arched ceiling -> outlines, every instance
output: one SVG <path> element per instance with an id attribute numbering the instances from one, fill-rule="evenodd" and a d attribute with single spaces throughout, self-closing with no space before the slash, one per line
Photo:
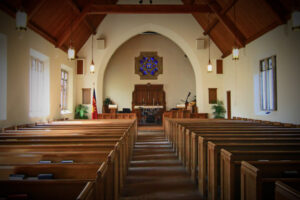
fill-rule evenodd
<path id="1" fill-rule="evenodd" d="M 182 0 L 182 5 L 177 5 L 147 4 L 139 5 L 137 0 L 137 4 L 124 5 L 118 4 L 117 0 L 53 0 L 49 1 L 45 0 L 0 0 L 0 9 L 13 17 L 18 9 L 22 9 L 28 13 L 28 27 L 32 29 L 57 47 L 66 51 L 71 41 L 77 52 L 78 52 L 92 34 L 96 32 L 97 28 L 107 14 L 111 14 L 115 13 L 122 14 L 148 14 L 163 13 L 167 14 L 178 13 L 188 13 L 192 14 L 204 31 L 204 35 L 209 35 L 218 47 L 225 57 L 229 55 L 233 46 L 243 47 L 250 42 L 278 26 L 287 22 L 290 17 L 291 12 L 295 9 L 299 10 L 300 4 L 300 0 Z"/>

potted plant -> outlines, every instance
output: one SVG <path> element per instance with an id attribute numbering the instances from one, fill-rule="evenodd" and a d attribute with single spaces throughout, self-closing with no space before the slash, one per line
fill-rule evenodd
<path id="1" fill-rule="evenodd" d="M 112 100 L 108 97 L 106 97 L 103 102 L 103 113 L 109 113 L 108 105 L 113 103 Z"/>
<path id="2" fill-rule="evenodd" d="M 87 109 L 88 111 L 88 107 L 81 104 L 80 104 L 76 106 L 75 111 L 75 119 L 88 119 L 88 116 L 86 114 L 88 113 Z"/>
<path id="3" fill-rule="evenodd" d="M 226 109 L 225 109 L 222 101 L 218 100 L 217 100 L 216 104 L 212 106 L 213 111 L 214 110 L 213 114 L 215 119 L 225 118 Z"/>

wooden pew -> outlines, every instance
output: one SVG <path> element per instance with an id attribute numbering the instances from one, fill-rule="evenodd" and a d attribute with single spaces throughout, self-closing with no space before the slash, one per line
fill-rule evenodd
<path id="1" fill-rule="evenodd" d="M 105 166 L 105 173 L 104 175 L 102 171 L 101 177 L 103 177 L 100 179 L 104 180 L 105 184 L 101 183 L 102 185 L 103 190 L 107 192 L 106 199 L 110 199 L 114 195 L 118 195 L 121 185 L 123 181 L 122 175 L 124 166 L 123 166 L 119 164 L 119 160 L 117 159 L 115 154 L 112 154 L 112 150 L 105 159 L 101 159 L 103 160 L 102 165 L 104 161 L 108 163 Z M 44 165 L 42 164 L 32 164 L 30 166 L 27 170 L 31 169 L 29 168 L 34 168 L 35 170 L 40 167 Z M 63 166 L 64 164 L 57 163 L 53 163 L 48 165 L 48 168 L 50 165 L 52 169 L 53 166 L 59 165 L 57 166 Z M 95 162 L 90 163 L 94 165 L 97 163 L 96 166 L 99 167 L 101 163 L 100 159 Z M 86 168 L 87 167 L 82 167 L 82 166 L 78 168 L 78 172 L 80 175 L 80 170 L 84 169 L 85 172 Z M 4 169 L 0 167 L 0 173 L 3 174 Z M 81 163 L 74 163 L 75 167 L 76 165 L 81 166 L 78 164 L 83 164 Z M 110 178 L 106 178 L 106 177 L 108 173 Z M 54 169 L 57 175 L 57 168 Z M 68 177 L 58 177 L 61 178 L 70 178 Z M 69 166 L 69 163 L 65 165 Z M 119 180 L 119 176 L 120 178 L 120 183 Z"/>
<path id="2" fill-rule="evenodd" d="M 206 196 L 205 190 L 207 186 L 205 181 L 207 176 L 207 171 L 208 167 L 207 160 L 208 152 L 207 147 L 209 141 L 216 143 L 214 144 L 224 143 L 222 144 L 231 143 L 246 143 L 253 142 L 257 143 L 278 142 L 276 141 L 285 142 L 294 142 L 293 138 L 294 139 L 299 141 L 299 134 L 298 137 L 293 135 L 287 136 L 282 134 L 279 140 L 275 134 L 245 134 L 241 133 L 241 134 L 235 133 L 237 134 L 206 134 L 198 135 L 198 148 L 194 148 L 194 144 L 193 142 L 192 149 L 191 174 L 192 180 L 196 180 L 195 175 L 197 175 L 196 170 L 198 167 L 198 185 L 200 193 Z M 220 148 L 215 149 L 217 156 Z"/>
<path id="3" fill-rule="evenodd" d="M 188 144 L 190 144 L 191 140 L 191 132 L 195 132 L 199 133 L 209 131 L 216 131 L 214 132 L 223 131 L 243 131 L 241 130 L 248 131 L 285 131 L 289 130 L 291 132 L 300 132 L 300 129 L 295 129 L 268 127 L 267 126 L 257 127 L 250 125 L 243 125 L 243 126 L 235 124 L 231 124 L 233 125 L 227 125 L 225 126 L 221 125 L 209 127 L 200 127 L 194 128 L 190 127 L 186 128 L 179 126 L 178 130 L 175 134 L 174 141 L 173 141 L 175 149 L 178 154 L 180 159 L 184 161 L 185 157 L 185 149 Z"/>
<path id="4" fill-rule="evenodd" d="M 240 171 L 241 161 L 247 161 L 268 160 L 300 160 L 300 151 L 256 151 L 255 149 L 250 151 L 238 151 L 236 150 L 232 151 L 228 151 L 224 149 L 221 149 L 221 162 L 220 160 L 221 168 L 220 172 L 221 176 L 221 200 L 229 200 L 240 199 Z"/>
<path id="5" fill-rule="evenodd" d="M 60 163 L 67 160 L 72 161 L 75 163 L 101 163 L 105 161 L 111 151 L 95 151 L 85 152 L 77 151 L 75 152 L 38 152 L 16 153 L 9 153 L 1 152 L 0 155 L 0 164 L 36 164 L 41 162 L 39 161 L 50 161 L 53 163 Z"/>
<path id="6" fill-rule="evenodd" d="M 6 131 L 10 133 L 0 134 L 0 149 L 6 152 L 22 152 L 29 153 L 42 154 L 50 151 L 61 155 L 64 150 L 71 151 L 77 150 L 84 153 L 95 151 L 98 153 L 108 151 L 112 149 L 119 152 L 119 159 L 115 159 L 109 154 L 106 160 L 103 153 L 100 160 L 105 161 L 108 165 L 101 165 L 104 173 L 101 173 L 101 178 L 103 181 L 101 186 L 106 193 L 101 199 L 111 199 L 114 195 L 114 199 L 118 199 L 119 188 L 115 189 L 118 184 L 122 185 L 123 179 L 117 175 L 123 173 L 125 176 L 128 165 L 128 162 L 135 138 L 136 134 L 136 124 L 134 120 L 129 120 L 134 123 L 123 126 L 112 124 L 105 126 L 96 124 L 92 120 L 88 125 L 76 122 L 61 123 L 42 125 L 35 125 L 28 128 L 20 127 L 20 130 Z M 95 161 L 100 165 L 101 161 L 90 159 L 90 160 L 86 157 L 83 163 L 87 161 L 91 164 Z M 0 159 L 6 156 L 3 154 L 15 154 L 15 158 L 18 157 L 16 153 L 0 153 Z M 110 178 L 102 177 L 106 174 L 111 174 Z M 77 157 L 73 155 L 79 162 L 83 161 Z M 11 157 L 5 161 L 15 160 Z M 35 155 L 35 160 L 39 159 L 39 157 Z M 12 149 L 17 147 L 21 149 L 17 150 Z M 86 192 L 82 194 L 91 194 Z M 92 196 L 90 195 L 82 195 L 85 196 Z M 115 146 L 116 143 L 120 145 Z"/>
<path id="7" fill-rule="evenodd" d="M 290 133 L 274 132 L 270 132 L 268 133 L 259 131 L 253 132 L 255 131 L 227 131 L 225 132 L 218 132 L 214 133 L 208 132 L 209 133 L 204 132 L 198 133 L 192 133 L 192 137 L 191 144 L 187 144 L 186 155 L 185 166 L 187 166 L 188 170 L 191 174 L 191 178 L 195 181 L 197 176 L 196 170 L 198 165 L 198 161 L 202 163 L 205 159 L 207 154 L 207 142 L 212 139 L 219 140 L 229 141 L 232 138 L 236 138 L 235 141 L 238 138 L 285 138 L 285 140 L 289 139 L 290 138 L 300 138 L 300 133 L 298 134 L 293 133 L 289 134 Z M 204 168 L 202 169 L 204 170 L 207 168 L 201 164 Z M 199 156 L 198 154 L 199 151 Z"/>
<path id="8" fill-rule="evenodd" d="M 207 195 L 208 199 L 213 200 L 217 199 L 218 197 L 218 186 L 220 186 L 220 149 L 223 148 L 230 151 L 231 150 L 254 150 L 252 149 L 261 150 L 300 150 L 300 143 L 287 143 L 275 143 L 271 141 L 262 143 L 217 143 L 217 144 L 209 141 L 207 145 L 207 186 L 208 190 Z M 201 167 L 200 164 L 199 167 Z M 205 173 L 204 176 L 205 178 Z"/>
<path id="9" fill-rule="evenodd" d="M 299 200 L 300 198 L 300 181 L 287 182 L 277 181 L 275 183 L 275 200 Z"/>
<path id="10" fill-rule="evenodd" d="M 40 164 L 31 164 L 9 165 L 0 165 L 0 181 L 6 181 L 15 182 L 15 180 L 9 180 L 9 174 L 25 174 L 29 177 L 36 177 L 40 174 L 53 174 L 55 180 L 80 180 L 91 181 L 91 180 L 95 182 L 95 186 L 94 190 L 95 190 L 97 199 L 105 199 L 99 196 L 105 197 L 105 192 L 106 192 L 105 188 L 101 187 L 101 186 L 105 180 L 102 176 L 107 176 L 107 172 L 103 169 L 107 166 L 104 161 L 99 168 L 99 164 Z"/>
<path id="11" fill-rule="evenodd" d="M 179 133 L 181 134 L 180 138 L 178 135 L 178 140 L 179 141 L 175 142 L 179 144 L 177 150 L 179 153 L 179 158 L 181 158 L 185 163 L 186 153 L 186 148 L 190 146 L 191 145 L 192 135 L 193 132 L 201 134 L 201 133 L 210 132 L 208 131 L 215 133 L 232 133 L 236 132 L 239 133 L 243 132 L 248 133 L 251 131 L 252 133 L 254 132 L 267 133 L 267 132 L 278 133 L 282 132 L 289 133 L 300 133 L 300 129 L 279 128 L 277 128 L 271 127 L 273 128 L 265 127 L 257 127 L 247 126 L 243 127 L 236 125 L 231 125 L 234 127 L 217 127 L 219 128 L 211 127 L 210 129 L 206 128 L 201 128 L 193 129 L 189 128 Z"/>
<path id="12" fill-rule="evenodd" d="M 51 200 L 55 199 L 74 200 L 74 199 L 81 200 L 92 200 L 96 199 L 95 184 L 94 180 L 87 181 L 89 180 L 83 180 L 77 179 L 79 180 L 24 180 L 20 181 L 14 180 L 16 181 L 6 180 L 0 180 L 0 186 L 1 188 L 0 193 L 0 197 L 6 197 L 13 194 L 24 194 L 28 195 L 28 199 L 35 200 Z"/>
<path id="13" fill-rule="evenodd" d="M 296 181 L 300 181 L 300 175 L 299 177 L 300 169 L 300 161 L 251 161 L 247 162 L 242 160 L 241 169 L 241 199 L 243 200 L 258 199 L 256 200 L 269 199 L 274 199 L 275 182 L 279 180 L 285 182 Z"/>
<path id="14" fill-rule="evenodd" d="M 87 183 L 84 188 L 77 197 L 76 200 L 92 200 L 96 199 L 94 188 L 94 182 L 91 182 L 91 181 Z"/>

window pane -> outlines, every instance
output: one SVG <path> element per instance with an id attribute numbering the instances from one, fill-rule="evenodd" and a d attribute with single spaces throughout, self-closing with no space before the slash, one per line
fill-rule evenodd
<path id="1" fill-rule="evenodd" d="M 268 86 L 269 84 L 269 95 L 270 99 L 269 104 L 270 104 L 269 108 L 272 110 L 274 110 L 275 109 L 274 102 L 275 97 L 274 92 L 274 83 L 273 70 L 271 69 L 272 70 L 268 70 L 269 76 L 269 81 Z"/>
<path id="2" fill-rule="evenodd" d="M 272 58 L 269 58 L 268 61 L 268 65 L 269 63 L 268 69 L 272 69 L 273 67 Z"/>
<path id="3" fill-rule="evenodd" d="M 262 109 L 265 110 L 267 109 L 267 104 L 266 89 L 266 77 L 265 73 L 267 72 L 264 71 L 261 73 L 262 77 L 261 75 L 262 85 Z"/>
<path id="4" fill-rule="evenodd" d="M 68 76 L 68 72 L 63 70 L 61 70 L 61 75 L 62 73 L 61 80 L 61 86 L 62 90 L 61 95 L 61 109 L 63 110 L 67 109 L 67 90 L 68 82 L 67 80 Z"/>
<path id="5" fill-rule="evenodd" d="M 261 100 L 260 98 L 261 104 L 261 109 L 264 110 L 275 110 L 276 108 L 276 93 L 275 95 L 276 87 L 275 89 L 276 85 L 275 69 L 276 57 L 274 56 L 260 61 L 261 66 L 260 67 L 261 72 L 260 73 L 260 92 Z"/>

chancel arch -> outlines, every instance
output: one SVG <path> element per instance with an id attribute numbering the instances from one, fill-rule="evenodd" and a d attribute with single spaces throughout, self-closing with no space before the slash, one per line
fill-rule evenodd
<path id="1" fill-rule="evenodd" d="M 202 74 L 201 65 L 204 69 L 205 66 L 199 62 L 199 58 L 195 53 L 194 49 L 188 41 L 175 32 L 167 28 L 160 25 L 150 23 L 144 25 L 133 28 L 119 35 L 115 38 L 117 41 L 112 42 L 105 52 L 102 56 L 100 61 L 100 65 L 96 68 L 96 80 L 97 99 L 104 99 L 104 92 L 103 88 L 104 84 L 104 76 L 106 68 L 111 58 L 117 49 L 124 43 L 131 38 L 135 36 L 144 32 L 150 31 L 158 33 L 168 38 L 172 41 L 182 50 L 189 60 L 193 69 L 195 77 L 195 81 L 196 85 L 195 87 L 197 100 L 197 105 L 200 110 L 204 108 L 204 102 L 203 98 L 198 98 L 199 96 L 203 97 L 204 95 Z M 102 108 L 102 101 L 98 101 L 97 104 L 98 108 Z M 132 68 L 134 68 L 134 62 Z"/>
<path id="2" fill-rule="evenodd" d="M 189 60 L 183 51 L 172 41 L 166 37 L 156 33 L 152 34 L 140 34 L 130 39 L 120 46 L 111 58 L 106 69 L 104 76 L 103 93 L 104 97 L 110 97 L 119 107 L 119 109 L 126 108 L 132 108 L 132 92 L 134 91 L 135 85 L 140 84 L 145 84 L 143 85 L 151 84 L 153 85 L 162 84 L 166 95 L 166 109 L 169 110 L 182 102 L 190 91 L 190 100 L 194 99 L 196 94 L 196 84 L 194 70 Z M 143 50 L 150 51 L 156 51 L 163 61 L 162 63 L 163 71 L 156 79 L 141 79 L 139 74 L 135 74 L 135 57 L 140 56 L 140 54 Z M 158 97 L 151 97 L 149 101 L 147 94 L 144 98 L 143 104 L 152 105 L 157 105 Z"/>

